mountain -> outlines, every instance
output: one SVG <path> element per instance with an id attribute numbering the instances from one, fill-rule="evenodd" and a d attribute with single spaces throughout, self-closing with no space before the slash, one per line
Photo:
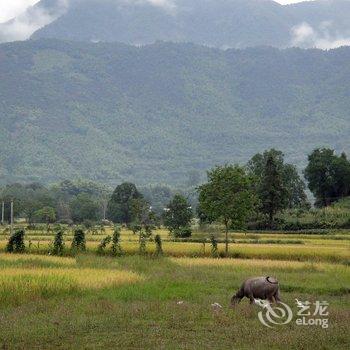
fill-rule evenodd
<path id="1" fill-rule="evenodd" d="M 283 48 L 293 46 L 308 48 L 332 48 L 350 44 L 350 0 L 320 0 L 284 6 L 269 0 L 68 0 L 43 0 L 34 7 L 44 13 L 50 12 L 50 17 L 55 3 L 61 14 L 53 19 L 51 23 L 42 27 L 32 35 L 32 39 L 45 38 L 55 38 L 67 40 L 86 41 L 119 42 L 136 45 L 150 44 L 157 41 L 188 42 L 220 48 L 242 48 L 256 46 L 271 46 Z"/>
<path id="2" fill-rule="evenodd" d="M 316 146 L 328 146 L 350 153 L 350 47 L 327 51 L 317 50 L 259 48 L 222 50 L 189 44 L 159 43 L 142 47 L 105 43 L 80 43 L 46 39 L 0 44 L 0 178 L 4 181 L 39 181 L 50 182 L 65 178 L 85 178 L 112 184 L 125 180 L 134 181 L 139 184 L 157 183 L 182 184 L 190 172 L 197 170 L 203 173 L 213 165 L 228 162 L 245 162 L 255 153 L 274 146 L 286 153 L 287 160 L 301 167 L 305 164 L 307 154 Z"/>

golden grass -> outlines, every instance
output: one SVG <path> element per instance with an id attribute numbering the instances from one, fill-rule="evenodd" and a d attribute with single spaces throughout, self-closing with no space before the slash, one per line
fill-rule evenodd
<path id="1" fill-rule="evenodd" d="M 64 280 L 67 281 L 70 287 L 74 286 L 80 289 L 99 289 L 107 287 L 116 286 L 138 282 L 144 279 L 143 277 L 136 273 L 130 271 L 82 268 L 36 268 L 31 269 L 25 268 L 5 268 L 1 269 L 0 282 L 0 287 L 6 287 L 6 285 L 10 279 L 19 280 L 28 279 L 29 283 L 33 285 L 41 284 L 43 280 L 55 281 L 55 280 L 60 282 Z"/>
<path id="2" fill-rule="evenodd" d="M 2 261 L 9 262 L 21 262 L 26 261 L 24 262 L 33 261 L 34 264 L 37 261 L 41 262 L 57 264 L 65 266 L 75 266 L 76 264 L 76 259 L 74 258 L 65 257 L 49 256 L 40 255 L 28 254 L 21 255 L 19 254 L 9 254 L 1 253 L 0 256 L 0 265 Z"/>
<path id="3" fill-rule="evenodd" d="M 171 261 L 180 266 L 187 267 L 231 267 L 236 268 L 240 267 L 245 268 L 245 267 L 254 268 L 273 268 L 284 269 L 303 270 L 324 271 L 337 270 L 341 269 L 341 270 L 350 274 L 350 267 L 342 265 L 333 264 L 325 263 L 316 263 L 296 261 L 276 260 L 245 259 L 233 259 L 227 258 L 223 259 L 203 258 L 171 258 Z"/>

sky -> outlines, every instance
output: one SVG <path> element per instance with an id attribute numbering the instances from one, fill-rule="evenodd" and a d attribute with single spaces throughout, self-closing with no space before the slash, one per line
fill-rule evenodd
<path id="1" fill-rule="evenodd" d="M 0 23 L 8 20 L 16 16 L 25 11 L 26 8 L 38 2 L 38 0 L 0 0 Z M 306 0 L 276 0 L 274 1 L 284 4 L 294 3 L 304 1 Z M 307 0 L 308 1 L 313 1 L 311 0 Z"/>

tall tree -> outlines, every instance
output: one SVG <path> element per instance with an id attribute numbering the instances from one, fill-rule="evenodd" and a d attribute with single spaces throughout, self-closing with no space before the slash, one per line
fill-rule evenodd
<path id="1" fill-rule="evenodd" d="M 254 187 L 262 203 L 263 200 L 261 190 L 262 183 L 266 168 L 267 161 L 269 157 L 272 158 L 279 174 L 284 188 L 285 188 L 287 197 L 285 199 L 289 208 L 293 208 L 308 207 L 309 205 L 305 191 L 305 184 L 299 175 L 295 166 L 284 162 L 284 156 L 282 152 L 275 149 L 270 149 L 261 154 L 261 153 L 254 155 L 248 163 L 247 166 L 249 173 L 254 179 Z"/>
<path id="2" fill-rule="evenodd" d="M 208 182 L 199 187 L 199 204 L 201 212 L 208 218 L 213 221 L 219 221 L 223 223 L 225 228 L 226 255 L 228 252 L 228 234 L 229 228 L 243 228 L 245 225 L 254 207 L 256 200 L 252 188 L 252 183 L 244 168 L 238 166 L 226 165 L 217 167 L 208 172 Z"/>
<path id="3" fill-rule="evenodd" d="M 135 184 L 129 183 L 124 183 L 117 186 L 112 195 L 109 201 L 107 211 L 107 217 L 114 222 L 119 223 L 130 223 L 134 220 L 135 216 L 134 210 L 135 206 L 135 200 L 143 199 L 143 196 L 136 188 Z"/>
<path id="4" fill-rule="evenodd" d="M 177 193 L 169 203 L 165 209 L 164 218 L 164 223 L 167 228 L 172 232 L 181 228 L 184 228 L 189 226 L 193 216 L 192 208 L 190 206 L 185 197 Z"/>
<path id="5" fill-rule="evenodd" d="M 344 152 L 340 157 L 335 154 L 334 150 L 324 148 L 322 149 L 315 149 L 308 157 L 308 164 L 304 172 L 308 182 L 309 188 L 316 198 L 316 205 L 321 206 L 327 206 L 336 201 L 342 197 L 350 195 L 350 164 Z"/>
<path id="6" fill-rule="evenodd" d="M 100 209 L 98 204 L 86 193 L 79 193 L 70 203 L 70 209 L 73 221 L 76 222 L 81 223 L 86 220 L 95 221 L 99 219 Z"/>
<path id="7" fill-rule="evenodd" d="M 261 203 L 261 208 L 262 212 L 268 215 L 270 225 L 272 225 L 275 215 L 280 211 L 288 207 L 288 191 L 286 187 L 283 182 L 283 175 L 275 159 L 271 154 L 267 158 L 266 163 L 263 170 L 263 173 L 259 190 L 259 195 Z"/>

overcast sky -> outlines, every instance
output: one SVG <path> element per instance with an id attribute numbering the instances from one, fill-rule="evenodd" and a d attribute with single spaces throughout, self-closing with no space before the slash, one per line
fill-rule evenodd
<path id="1" fill-rule="evenodd" d="M 14 17 L 25 10 L 28 6 L 35 4 L 39 0 L 0 0 L 0 23 L 8 20 Z M 282 4 L 294 3 L 298 2 L 305 1 L 305 0 L 274 0 Z"/>

